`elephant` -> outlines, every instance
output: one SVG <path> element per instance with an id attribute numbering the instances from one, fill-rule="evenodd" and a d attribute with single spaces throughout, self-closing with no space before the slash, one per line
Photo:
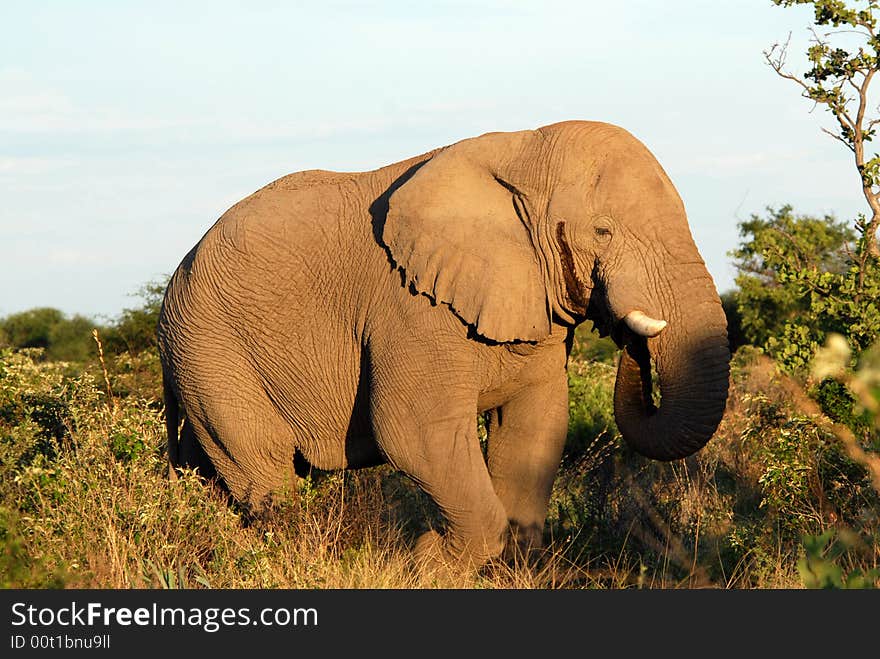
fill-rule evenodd
<path id="1" fill-rule="evenodd" d="M 621 349 L 613 397 L 616 423 L 625 443 L 647 458 L 663 461 L 682 459 L 701 449 L 715 433 L 727 401 L 730 357 L 726 321 L 717 290 L 692 238 L 683 202 L 666 173 L 647 147 L 627 130 L 608 123 L 577 120 L 516 132 L 490 132 L 368 172 L 301 171 L 279 178 L 229 208 L 184 258 L 167 285 L 157 329 L 165 394 L 170 471 L 192 465 L 218 478 L 236 501 L 257 512 L 306 465 L 325 471 L 388 464 L 414 481 L 437 504 L 445 525 L 418 536 L 412 549 L 418 562 L 478 567 L 512 550 L 532 551 L 540 547 L 552 486 L 561 462 L 568 424 L 567 364 L 575 328 L 587 319 Z M 477 434 L 479 414 L 487 421 L 485 447 Z"/>

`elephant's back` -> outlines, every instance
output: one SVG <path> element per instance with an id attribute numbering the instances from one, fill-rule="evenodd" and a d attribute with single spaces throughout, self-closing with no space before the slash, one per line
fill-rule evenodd
<path id="1" fill-rule="evenodd" d="M 344 275 L 354 264 L 363 260 L 373 241 L 367 205 L 363 200 L 357 176 L 315 171 L 309 171 L 283 177 L 256 192 L 230 208 L 206 234 L 196 249 L 192 268 L 205 274 L 199 283 L 217 291 L 227 304 L 237 305 L 248 300 L 264 309 L 274 300 L 283 307 L 292 309 L 319 299 L 324 303 L 335 300 L 341 303 L 351 288 Z"/>
<path id="2" fill-rule="evenodd" d="M 264 186 L 261 191 L 273 191 L 292 192 L 315 189 L 323 186 L 344 184 L 355 180 L 362 174 L 318 169 L 313 169 L 295 172 L 281 177 Z"/>
<path id="3" fill-rule="evenodd" d="M 387 315 L 387 307 L 404 305 L 410 295 L 389 260 L 388 252 L 378 239 L 374 215 L 398 180 L 431 156 L 432 152 L 370 172 L 350 173 L 315 170 L 298 172 L 279 178 L 232 206 L 208 231 L 180 265 L 169 289 L 170 304 L 177 319 L 189 325 L 224 326 L 258 343 L 267 335 L 325 331 L 328 327 L 342 335 L 360 341 L 364 327 L 370 318 Z"/>

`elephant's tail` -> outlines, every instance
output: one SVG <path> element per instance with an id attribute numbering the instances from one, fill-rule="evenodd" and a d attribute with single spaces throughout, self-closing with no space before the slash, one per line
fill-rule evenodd
<path id="1" fill-rule="evenodd" d="M 179 463 L 179 425 L 180 409 L 179 404 L 169 377 L 163 370 L 163 391 L 165 410 L 165 419 L 167 438 L 168 470 L 168 475 L 171 480 L 176 480 L 177 476 L 175 468 Z"/>

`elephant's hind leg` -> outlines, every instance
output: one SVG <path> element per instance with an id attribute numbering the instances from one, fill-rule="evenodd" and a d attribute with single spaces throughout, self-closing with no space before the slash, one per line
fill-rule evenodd
<path id="1" fill-rule="evenodd" d="M 169 444 L 169 460 L 172 476 L 176 475 L 175 470 L 180 468 L 197 470 L 198 474 L 209 479 L 216 477 L 216 471 L 208 456 L 197 438 L 191 421 L 187 418 L 184 422 L 179 435 L 173 448 Z"/>
<path id="2" fill-rule="evenodd" d="M 291 491 L 296 482 L 294 464 L 295 438 L 291 429 L 263 394 L 263 401 L 256 395 L 238 402 L 232 401 L 214 402 L 206 414 L 190 416 L 192 431 L 196 443 L 204 453 L 235 499 L 257 514 L 265 512 L 275 497 L 287 490 Z"/>

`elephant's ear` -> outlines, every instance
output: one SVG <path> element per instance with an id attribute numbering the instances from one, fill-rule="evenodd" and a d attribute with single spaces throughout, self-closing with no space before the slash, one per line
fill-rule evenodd
<path id="1" fill-rule="evenodd" d="M 499 155 L 511 158 L 515 133 L 495 133 L 458 143 L 438 153 L 391 195 L 382 237 L 393 258 L 417 291 L 449 305 L 456 314 L 485 338 L 499 342 L 539 340 L 550 333 L 550 312 L 538 258 L 528 230 L 517 211 L 515 188 L 488 163 Z"/>

